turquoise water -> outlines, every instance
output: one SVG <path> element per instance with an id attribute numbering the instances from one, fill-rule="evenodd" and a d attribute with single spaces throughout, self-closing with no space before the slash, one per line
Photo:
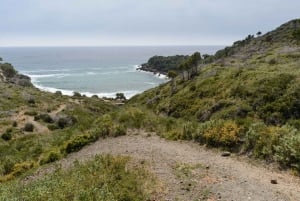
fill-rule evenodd
<path id="1" fill-rule="evenodd" d="M 0 48 L 0 56 L 7 62 L 12 63 L 19 72 L 30 76 L 34 85 L 43 90 L 53 92 L 59 90 L 68 95 L 72 95 L 74 91 L 90 96 L 95 94 L 101 97 L 114 97 L 117 92 L 121 92 L 130 97 L 167 81 L 167 78 L 155 76 L 151 73 L 140 72 L 136 70 L 137 66 L 146 62 L 151 56 L 158 55 L 166 56 L 184 54 L 184 55 L 191 54 L 196 51 L 200 51 L 203 54 L 212 54 L 217 50 L 221 48 L 220 46 L 182 46 L 178 47 L 172 46 L 166 47 L 4 47 Z"/>

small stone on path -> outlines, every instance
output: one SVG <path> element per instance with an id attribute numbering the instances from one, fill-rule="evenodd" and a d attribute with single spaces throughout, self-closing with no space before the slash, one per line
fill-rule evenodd
<path id="1" fill-rule="evenodd" d="M 277 180 L 275 179 L 271 179 L 270 183 L 271 181 L 271 184 L 278 184 Z"/>
<path id="2" fill-rule="evenodd" d="M 229 152 L 224 152 L 220 155 L 223 157 L 228 157 L 232 154 Z"/>

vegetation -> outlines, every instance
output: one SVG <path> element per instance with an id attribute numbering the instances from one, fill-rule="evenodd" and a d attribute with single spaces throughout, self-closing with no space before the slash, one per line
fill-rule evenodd
<path id="1" fill-rule="evenodd" d="M 126 101 L 126 97 L 125 97 L 124 93 L 116 93 L 116 98 L 115 99 L 117 100 Z"/>
<path id="2" fill-rule="evenodd" d="M 59 170 L 43 178 L 31 182 L 25 186 L 16 181 L 10 182 L 0 187 L 0 200 L 22 200 L 27 201 L 50 200 L 64 201 L 67 200 L 97 200 L 102 201 L 127 200 L 142 201 L 150 199 L 150 194 L 154 189 L 155 180 L 151 176 L 145 169 L 144 167 L 140 165 L 131 170 L 126 167 L 132 162 L 128 158 L 122 157 L 114 157 L 107 155 L 109 156 L 97 156 L 92 160 L 84 164 L 76 162 L 74 168 L 67 170 Z"/>
<path id="3" fill-rule="evenodd" d="M 91 125 L 104 114 L 112 110 L 114 106 L 99 99 L 93 99 L 81 97 L 71 99 L 66 96 L 42 92 L 35 88 L 31 87 L 25 87 L 9 83 L 0 83 L 0 131 L 1 135 L 0 142 L 0 160 L 2 161 L 0 165 L 0 181 L 4 181 L 13 179 L 33 168 L 37 167 L 41 164 L 49 163 L 59 159 L 68 154 L 66 150 L 67 144 L 78 138 L 77 136 L 86 135 L 92 132 Z M 14 167 L 19 167 L 16 169 L 22 169 L 22 171 L 17 170 L 18 174 L 14 173 Z M 21 166 L 24 164 L 30 163 L 31 165 Z"/>
<path id="4" fill-rule="evenodd" d="M 26 123 L 24 127 L 24 131 L 31 132 L 33 132 L 34 126 L 32 123 Z"/>
<path id="5" fill-rule="evenodd" d="M 181 65 L 181 69 L 187 71 L 183 76 L 175 78 L 168 83 L 147 91 L 129 100 L 129 105 L 136 107 L 143 107 L 143 118 L 147 119 L 153 115 L 158 115 L 159 120 L 150 128 L 165 137 L 173 139 L 192 139 L 211 146 L 220 147 L 234 151 L 245 153 L 253 157 L 260 158 L 270 161 L 278 161 L 282 166 L 294 168 L 299 171 L 299 150 L 297 146 L 300 130 L 299 98 L 299 82 L 300 74 L 297 31 L 300 26 L 299 20 L 295 20 L 285 24 L 273 31 L 256 38 L 252 35 L 247 36 L 245 40 L 235 42 L 232 46 L 219 51 L 212 57 L 206 55 L 205 58 L 210 57 L 211 62 L 207 62 L 197 52 Z M 172 93 L 168 93 L 175 85 L 177 90 Z M 147 128 L 146 122 L 142 122 L 143 127 Z M 201 68 L 195 69 L 200 64 Z"/>
<path id="6" fill-rule="evenodd" d="M 42 92 L 33 87 L 26 87 L 15 82 L 6 82 L 6 78 L 15 77 L 17 73 L 7 64 L 1 64 L 1 76 L 7 76 L 0 82 L 0 161 L 0 180 L 3 184 L 0 189 L 0 200 L 145 200 L 149 198 L 147 187 L 151 179 L 142 167 L 135 170 L 126 168 L 130 160 L 120 157 L 100 156 L 85 164 L 76 163 L 75 168 L 65 171 L 59 170 L 53 174 L 32 182 L 24 186 L 18 183 L 24 174 L 29 174 L 30 170 L 58 160 L 101 138 L 125 135 L 132 129 L 142 129 L 171 140 L 191 140 L 206 145 L 244 154 L 270 162 L 276 162 L 285 168 L 290 168 L 300 172 L 300 71 L 299 36 L 300 20 L 294 20 L 283 25 L 277 29 L 264 35 L 258 33 L 256 38 L 252 35 L 247 36 L 244 40 L 235 42 L 232 46 L 219 51 L 214 55 L 202 55 L 198 51 L 190 56 L 161 57 L 155 56 L 147 63 L 158 67 L 155 71 L 166 73 L 171 78 L 170 82 L 149 90 L 130 99 L 121 108 L 96 97 L 88 98 L 77 92 L 71 97 L 67 97 L 58 92 L 54 94 Z M 117 93 L 117 100 L 125 100 L 123 93 Z"/>
<path id="7" fill-rule="evenodd" d="M 4 64 L 0 64 L 0 68 L 2 71 L 4 76 L 8 78 L 10 78 L 16 75 L 17 73 L 17 72 L 13 67 L 11 64 L 7 63 L 2 63 Z"/>
<path id="8" fill-rule="evenodd" d="M 166 74 L 169 72 L 167 71 L 177 71 L 179 70 L 179 66 L 186 61 L 189 57 L 190 56 L 179 55 L 175 55 L 177 56 L 166 56 L 168 57 L 160 56 L 154 56 L 149 59 L 147 63 L 141 65 L 140 69 L 146 71 L 150 71 L 150 72 Z"/>
<path id="9" fill-rule="evenodd" d="M 6 141 L 8 141 L 12 139 L 12 129 L 10 128 L 6 130 L 5 133 L 2 134 L 1 138 Z"/>

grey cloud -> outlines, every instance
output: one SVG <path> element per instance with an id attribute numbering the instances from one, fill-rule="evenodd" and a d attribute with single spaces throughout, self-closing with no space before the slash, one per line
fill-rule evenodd
<path id="1" fill-rule="evenodd" d="M 14 37 L 23 40 L 27 38 L 40 38 L 39 42 L 43 41 L 43 36 L 45 44 L 57 39 L 67 37 L 76 38 L 82 42 L 88 37 L 94 37 L 96 41 L 100 38 L 114 38 L 114 41 L 133 43 L 135 38 L 138 41 L 144 41 L 145 44 L 155 41 L 162 44 L 166 41 L 171 44 L 170 38 L 174 40 L 174 44 L 179 43 L 183 43 L 196 44 L 203 43 L 207 44 L 212 43 L 230 43 L 258 30 L 265 32 L 274 28 L 282 23 L 298 16 L 298 9 L 300 6 L 300 1 L 292 0 L 281 1 L 277 0 L 254 0 L 250 1 L 230 0 L 154 0 L 150 1 L 130 0 L 53 0 L 49 1 L 43 0 L 2 0 L 0 10 L 1 25 L 0 40 L 0 45 L 9 45 L 9 43 Z"/>

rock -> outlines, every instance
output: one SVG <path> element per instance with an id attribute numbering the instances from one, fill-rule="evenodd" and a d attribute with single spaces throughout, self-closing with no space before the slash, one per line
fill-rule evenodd
<path id="1" fill-rule="evenodd" d="M 30 77 L 29 77 L 25 75 L 19 74 L 17 74 L 9 80 L 11 82 L 20 86 L 27 87 L 33 86 L 31 82 L 31 81 Z"/>
<path id="2" fill-rule="evenodd" d="M 270 183 L 271 181 L 271 184 L 278 184 L 277 180 L 275 179 L 271 179 Z"/>
<path id="3" fill-rule="evenodd" d="M 220 155 L 223 157 L 228 157 L 232 154 L 229 152 L 224 152 Z"/>
<path id="4" fill-rule="evenodd" d="M 197 117 L 200 122 L 204 122 L 210 119 L 210 118 L 212 114 L 213 113 L 209 110 L 204 110 L 206 111 L 199 112 L 197 115 Z"/>

